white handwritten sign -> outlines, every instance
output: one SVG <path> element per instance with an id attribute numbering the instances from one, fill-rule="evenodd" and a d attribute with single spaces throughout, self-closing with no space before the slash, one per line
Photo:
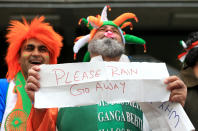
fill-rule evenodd
<path id="1" fill-rule="evenodd" d="M 146 102 L 163 102 L 169 99 L 170 92 L 166 88 L 166 86 L 163 82 L 164 78 L 168 77 L 168 73 L 166 67 L 164 63 L 133 63 L 111 62 L 93 62 L 89 63 L 78 63 L 68 64 L 46 65 L 42 65 L 40 73 L 41 78 L 40 83 L 42 88 L 36 93 L 35 102 L 35 107 L 39 108 L 62 107 L 76 106 L 85 105 L 96 104 L 103 100 L 104 100 L 110 103 L 123 102 L 129 101 Z"/>

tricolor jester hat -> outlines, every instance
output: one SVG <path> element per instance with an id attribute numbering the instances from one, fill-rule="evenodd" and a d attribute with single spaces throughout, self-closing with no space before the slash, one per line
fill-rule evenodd
<path id="1" fill-rule="evenodd" d="M 81 36 L 76 38 L 74 48 L 73 46 L 74 55 L 74 59 L 76 59 L 76 55 L 80 49 L 81 48 L 89 42 L 94 36 L 97 30 L 98 29 L 103 26 L 106 25 L 110 25 L 115 27 L 119 30 L 122 37 L 123 43 L 123 44 L 128 43 L 135 44 L 139 44 L 144 46 L 144 52 L 146 52 L 146 42 L 141 38 L 137 37 L 133 35 L 126 34 L 121 30 L 129 26 L 132 31 L 133 26 L 132 23 L 133 18 L 137 23 L 138 21 L 138 20 L 135 14 L 131 13 L 125 13 L 121 15 L 114 20 L 112 21 L 108 20 L 107 15 L 107 9 L 111 10 L 109 6 L 105 6 L 101 14 L 101 17 L 100 15 L 94 16 L 88 16 L 86 20 L 85 18 L 80 19 L 79 24 L 83 23 L 86 24 L 90 31 L 90 34 L 89 34 L 85 36 Z M 84 61 L 89 61 L 90 59 L 89 53 L 88 51 L 85 55 L 83 62 Z"/>

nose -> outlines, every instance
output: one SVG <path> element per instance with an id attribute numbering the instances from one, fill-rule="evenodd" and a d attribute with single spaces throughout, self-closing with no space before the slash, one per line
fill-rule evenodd
<path id="1" fill-rule="evenodd" d="M 110 31 L 108 31 L 104 33 L 104 36 L 108 38 L 114 38 L 116 36 Z"/>
<path id="2" fill-rule="evenodd" d="M 32 52 L 32 55 L 37 56 L 41 53 L 39 51 L 36 47 Z"/>
<path id="3" fill-rule="evenodd" d="M 113 32 L 112 28 L 111 27 L 107 27 L 105 31 L 106 32 Z"/>

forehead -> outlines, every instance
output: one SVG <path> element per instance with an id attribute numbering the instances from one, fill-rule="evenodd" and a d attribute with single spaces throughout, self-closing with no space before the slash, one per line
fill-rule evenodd
<path id="1" fill-rule="evenodd" d="M 99 29 L 110 29 L 114 31 L 115 31 L 115 30 L 119 32 L 119 36 L 121 37 L 121 33 L 119 29 L 117 27 L 110 25 L 105 25 L 101 27 L 100 27 L 96 32 L 96 34 L 101 32 Z"/>
<path id="2" fill-rule="evenodd" d="M 23 44 L 23 47 L 30 45 L 39 46 L 44 46 L 46 45 L 42 42 L 36 39 L 32 39 L 34 38 L 26 40 Z"/>
<path id="3" fill-rule="evenodd" d="M 105 25 L 99 28 L 108 28 L 117 30 L 119 29 L 111 25 Z"/>

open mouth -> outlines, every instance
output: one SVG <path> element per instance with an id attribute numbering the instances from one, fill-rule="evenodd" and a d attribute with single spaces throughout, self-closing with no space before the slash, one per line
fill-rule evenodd
<path id="1" fill-rule="evenodd" d="M 43 63 L 40 61 L 30 61 L 30 63 L 34 65 L 39 65 Z"/>

